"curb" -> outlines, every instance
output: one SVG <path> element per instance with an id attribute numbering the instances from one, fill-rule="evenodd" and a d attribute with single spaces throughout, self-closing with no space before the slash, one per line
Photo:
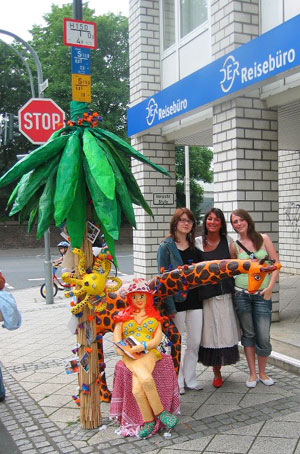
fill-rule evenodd
<path id="1" fill-rule="evenodd" d="M 300 376 L 300 360 L 272 351 L 271 355 L 269 356 L 268 363 L 279 368 L 295 374 Z M 239 352 L 244 356 L 244 350 L 243 346 L 239 343 L 238 348 L 239 348 Z"/>
<path id="2" fill-rule="evenodd" d="M 300 361 L 297 359 L 276 352 L 272 352 L 269 359 L 268 363 L 285 370 L 300 376 Z"/>

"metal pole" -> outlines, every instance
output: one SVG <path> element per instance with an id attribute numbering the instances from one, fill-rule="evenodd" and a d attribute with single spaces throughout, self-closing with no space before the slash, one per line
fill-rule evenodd
<path id="1" fill-rule="evenodd" d="M 34 88 L 33 79 L 31 71 L 27 62 L 21 53 L 12 46 L 9 44 L 0 39 L 0 42 L 9 47 L 12 51 L 16 53 L 17 55 L 22 61 L 26 68 L 28 75 L 30 83 L 31 91 L 31 95 L 34 99 L 35 96 L 35 93 Z"/>
<path id="2" fill-rule="evenodd" d="M 189 155 L 189 146 L 185 146 L 185 188 L 186 206 L 189 210 L 190 208 L 190 174 Z"/>
<path id="3" fill-rule="evenodd" d="M 46 299 L 46 304 L 54 304 L 53 292 L 53 288 L 52 281 L 53 283 L 52 270 L 52 265 L 50 249 L 50 233 L 49 228 L 44 235 L 44 248 L 45 252 L 44 271 L 45 277 Z M 43 81 L 43 77 L 41 65 L 40 61 L 37 54 L 34 50 L 28 43 L 18 36 L 13 33 L 4 30 L 0 30 L 0 34 L 5 34 L 12 37 L 16 40 L 22 43 L 32 56 L 34 60 L 36 66 L 38 81 L 38 98 L 42 98 L 43 94 L 41 91 L 41 86 Z"/>
<path id="4" fill-rule="evenodd" d="M 82 20 L 82 0 L 73 0 L 72 9 L 72 15 L 73 19 Z"/>

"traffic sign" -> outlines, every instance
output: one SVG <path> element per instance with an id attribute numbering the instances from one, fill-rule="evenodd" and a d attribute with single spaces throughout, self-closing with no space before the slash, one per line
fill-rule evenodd
<path id="1" fill-rule="evenodd" d="M 89 75 L 72 74 L 72 100 L 75 101 L 91 103 L 91 76 Z"/>
<path id="2" fill-rule="evenodd" d="M 41 144 L 46 142 L 54 132 L 60 128 L 59 124 L 63 123 L 65 116 L 64 111 L 51 99 L 32 98 L 18 111 L 19 119 L 19 130 L 24 136 L 34 144 Z"/>
<path id="3" fill-rule="evenodd" d="M 87 49 L 79 47 L 72 47 L 72 73 L 78 74 L 89 75 L 90 73 L 90 49 Z"/>
<path id="4" fill-rule="evenodd" d="M 96 23 L 92 22 L 78 20 L 66 18 L 64 18 L 64 44 L 69 46 L 82 47 L 94 49 L 98 48 L 97 47 L 97 27 Z"/>

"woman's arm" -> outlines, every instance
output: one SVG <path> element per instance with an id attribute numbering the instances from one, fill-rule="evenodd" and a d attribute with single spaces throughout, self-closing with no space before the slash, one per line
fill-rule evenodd
<path id="1" fill-rule="evenodd" d="M 161 243 L 158 249 L 157 258 L 158 266 L 158 270 L 159 274 L 162 267 L 166 270 L 168 270 L 168 269 L 171 264 L 170 258 L 170 254 L 167 246 L 163 243 Z M 174 299 L 171 295 L 163 300 L 163 306 L 167 315 L 172 315 L 177 313 Z"/>
<path id="2" fill-rule="evenodd" d="M 237 258 L 237 252 L 236 248 L 234 244 L 234 243 L 233 241 L 230 245 L 230 254 L 231 258 Z"/>
<path id="3" fill-rule="evenodd" d="M 270 238 L 267 234 L 263 234 L 264 246 L 267 252 L 270 259 L 275 260 L 275 263 L 278 263 L 279 261 L 278 255 L 272 242 Z M 272 272 L 270 281 L 268 287 L 267 287 L 260 292 L 262 296 L 266 299 L 271 299 L 273 288 L 278 278 L 279 274 L 279 270 L 276 270 Z"/>
<path id="4" fill-rule="evenodd" d="M 113 342 L 117 343 L 118 342 L 122 340 L 122 323 L 120 322 L 116 324 L 116 325 L 113 332 Z M 123 356 L 124 354 L 124 352 L 116 346 L 114 346 L 115 350 L 118 355 Z"/>

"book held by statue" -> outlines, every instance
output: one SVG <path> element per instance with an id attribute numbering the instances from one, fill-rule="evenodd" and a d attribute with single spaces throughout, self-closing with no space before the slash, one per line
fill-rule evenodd
<path id="1" fill-rule="evenodd" d="M 130 336 L 118 342 L 113 342 L 115 346 L 122 350 L 126 355 L 134 359 L 138 359 L 146 353 L 144 350 L 140 352 L 131 352 L 131 347 L 133 347 L 137 345 L 141 345 L 142 344 L 133 337 L 134 336 Z"/>

